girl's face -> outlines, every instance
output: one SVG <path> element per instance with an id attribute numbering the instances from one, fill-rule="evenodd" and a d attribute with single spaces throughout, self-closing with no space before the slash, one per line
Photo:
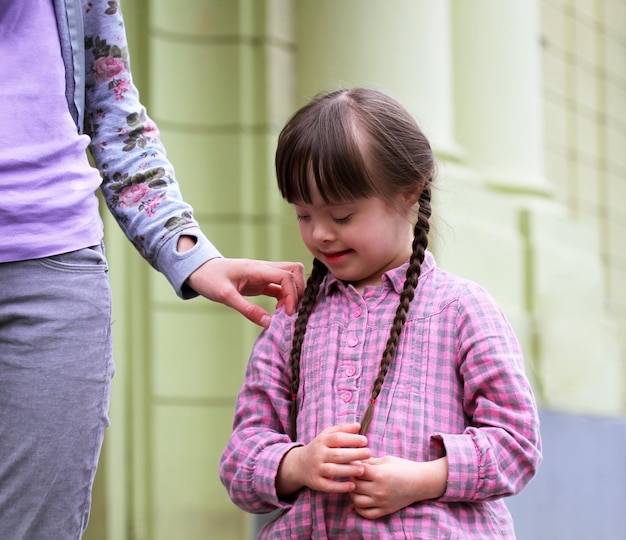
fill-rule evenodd
<path id="1" fill-rule="evenodd" d="M 383 273 L 406 262 L 410 258 L 413 235 L 413 226 L 408 216 L 410 205 L 407 201 L 395 207 L 377 196 L 338 204 L 325 203 L 319 194 L 314 190 L 312 204 L 294 204 L 299 223 L 300 233 L 304 243 L 313 256 L 323 262 L 338 279 L 352 283 L 361 293 L 366 285 L 380 285 Z"/>

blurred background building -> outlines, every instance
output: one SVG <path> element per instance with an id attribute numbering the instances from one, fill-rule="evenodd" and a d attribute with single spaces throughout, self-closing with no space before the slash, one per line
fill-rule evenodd
<path id="1" fill-rule="evenodd" d="M 311 262 L 301 245 L 293 212 L 280 199 L 273 174 L 273 153 L 278 132 L 290 114 L 316 93 L 341 86 L 370 85 L 398 97 L 413 113 L 435 147 L 439 162 L 431 246 L 440 266 L 483 284 L 500 302 L 519 335 L 542 414 L 545 458 L 538 475 L 522 494 L 510 499 L 520 540 L 616 540 L 624 537 L 626 518 L 626 0 L 123 0 L 134 76 L 150 115 L 156 120 L 184 192 L 205 232 L 226 256 Z M 115 301 L 114 337 L 117 371 L 104 450 L 94 490 L 94 502 L 87 540 L 243 540 L 251 537 L 256 522 L 231 504 L 217 476 L 218 459 L 230 432 L 234 402 L 258 328 L 233 311 L 201 299 L 179 301 L 163 278 L 149 268 L 108 218 L 107 239 Z"/>

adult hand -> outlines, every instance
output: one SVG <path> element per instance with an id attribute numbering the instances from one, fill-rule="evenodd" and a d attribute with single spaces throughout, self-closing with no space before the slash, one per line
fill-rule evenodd
<path id="1" fill-rule="evenodd" d="M 359 461 L 368 459 L 372 454 L 367 446 L 367 437 L 358 434 L 360 426 L 357 422 L 352 424 L 345 423 L 330 427 L 325 429 L 307 445 L 293 448 L 283 457 L 277 476 L 276 485 L 279 496 L 285 497 L 305 486 L 313 490 L 331 493 L 344 493 L 352 490 L 356 487 L 353 481 L 346 481 L 350 477 L 355 477 L 363 472 L 363 466 Z"/>
<path id="2" fill-rule="evenodd" d="M 418 501 L 437 498 L 443 495 L 447 484 L 448 468 L 446 457 L 428 462 L 416 462 L 392 456 L 386 456 L 379 458 L 373 458 L 363 462 L 364 472 L 359 476 L 352 479 L 356 488 L 350 493 L 351 499 L 356 512 L 367 519 L 374 519 L 391 514 Z"/>
<path id="3" fill-rule="evenodd" d="M 285 306 L 287 313 L 291 314 L 295 312 L 299 298 L 304 290 L 304 265 L 293 262 L 274 262 L 246 259 L 215 258 L 208 261 L 191 274 L 186 283 L 199 294 L 210 300 L 221 303 L 236 310 L 252 322 L 264 327 L 269 326 L 270 316 L 266 310 L 246 299 L 245 296 L 266 295 L 277 299 L 276 307 Z"/>

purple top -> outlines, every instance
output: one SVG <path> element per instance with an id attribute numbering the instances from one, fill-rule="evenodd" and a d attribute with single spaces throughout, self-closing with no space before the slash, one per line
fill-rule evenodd
<path id="1" fill-rule="evenodd" d="M 279 309 L 255 345 L 236 407 L 233 433 L 220 461 L 220 476 L 233 501 L 245 511 L 260 513 L 283 509 L 260 533 L 260 539 L 327 538 L 514 539 L 512 519 L 501 498 L 520 491 L 533 476 L 541 459 L 538 413 L 517 339 L 505 317 L 490 295 L 474 283 L 440 270 L 428 252 L 397 351 L 379 395 L 367 437 L 373 458 L 389 455 L 422 462 L 448 456 L 449 472 L 446 492 L 441 498 L 416 503 L 382 519 L 368 520 L 352 510 L 348 494 L 331 494 L 304 489 L 285 501 L 276 495 L 275 479 L 281 460 L 292 447 L 308 443 L 324 429 L 337 423 L 361 421 L 402 291 L 407 264 L 384 274 L 381 287 L 367 287 L 362 295 L 329 274 L 320 289 L 320 297 L 308 323 L 301 358 L 301 384 L 298 396 L 298 443 L 288 437 L 291 399 L 289 357 L 295 319 Z"/>
<path id="2" fill-rule="evenodd" d="M 181 298 L 197 296 L 185 283 L 190 274 L 207 261 L 221 255 L 201 231 L 193 215 L 193 208 L 183 200 L 173 166 L 167 157 L 157 127 L 147 114 L 132 79 L 124 22 L 119 3 L 106 0 L 2 0 L 0 7 L 0 100 L 0 262 L 51 255 L 99 243 L 102 237 L 102 226 L 95 192 L 98 185 L 104 202 L 118 224 L 143 257 L 166 277 Z M 182 234 L 196 238 L 195 247 L 183 253 L 176 251 L 178 240 Z M 90 167 L 84 150 L 88 144 L 94 168 Z"/>
<path id="3" fill-rule="evenodd" d="M 9 52 L 0 55 L 0 180 L 0 262 L 37 258 L 73 250 L 100 243 L 103 229 L 95 193 L 101 181 L 98 171 L 90 166 L 85 151 L 89 142 L 89 136 L 79 134 L 69 111 L 65 95 L 65 72 L 52 0 L 4 0 L 0 5 L 0 50 Z M 39 65 L 39 69 L 33 70 L 32 65 Z"/>

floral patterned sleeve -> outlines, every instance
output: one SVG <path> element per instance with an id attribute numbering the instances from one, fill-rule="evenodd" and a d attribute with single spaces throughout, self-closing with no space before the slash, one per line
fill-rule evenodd
<path id="1" fill-rule="evenodd" d="M 93 0 L 83 4 L 86 74 L 85 132 L 92 138 L 90 148 L 95 164 L 104 179 L 101 188 L 108 207 L 125 233 L 142 255 L 158 270 L 164 273 L 180 297 L 187 298 L 196 294 L 183 285 L 188 276 L 206 261 L 221 254 L 202 233 L 193 217 L 193 210 L 182 198 L 172 165 L 167 158 L 159 136 L 158 128 L 148 116 L 140 101 L 130 71 L 124 23 L 118 2 L 107 0 Z M 177 239 L 182 234 L 197 238 L 195 247 L 183 254 L 176 252 Z"/>

